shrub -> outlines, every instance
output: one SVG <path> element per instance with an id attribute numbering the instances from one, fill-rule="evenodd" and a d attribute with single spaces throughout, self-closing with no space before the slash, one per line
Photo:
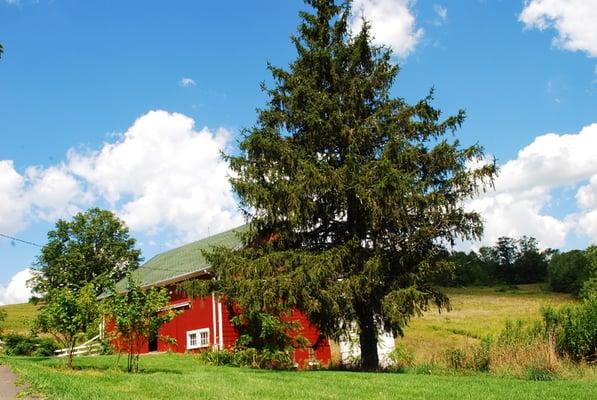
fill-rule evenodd
<path id="1" fill-rule="evenodd" d="M 47 338 L 38 338 L 37 341 L 36 347 L 32 355 L 39 357 L 45 357 L 54 356 L 55 352 L 58 348 L 57 344 L 54 340 Z"/>
<path id="2" fill-rule="evenodd" d="M 544 364 L 540 362 L 535 361 L 530 364 L 526 369 L 526 377 L 528 380 L 539 381 L 550 381 L 556 379 L 556 373 L 551 369 L 549 365 Z"/>
<path id="3" fill-rule="evenodd" d="M 391 368 L 398 371 L 402 371 L 414 365 L 414 359 L 415 361 L 414 353 L 406 346 L 402 343 L 398 343 L 392 351 L 388 356 L 391 362 Z"/>
<path id="4" fill-rule="evenodd" d="M 453 348 L 447 350 L 445 354 L 446 360 L 449 368 L 457 370 L 462 370 L 466 369 L 467 365 L 467 360 L 468 356 L 466 350 L 459 348 Z"/>
<path id="5" fill-rule="evenodd" d="M 590 296 L 579 304 L 575 305 L 569 305 L 556 309 L 550 307 L 543 309 L 543 316 L 546 326 L 547 331 L 554 337 L 557 350 L 561 355 L 567 355 L 576 361 L 582 361 L 593 362 L 597 360 L 597 296 Z"/>
<path id="6" fill-rule="evenodd" d="M 50 356 L 54 355 L 54 351 L 58 348 L 54 340 L 47 338 L 41 338 L 16 334 L 10 334 L 3 337 L 5 354 L 11 356 Z"/>
<path id="7" fill-rule="evenodd" d="M 488 372 L 490 368 L 490 350 L 491 352 L 493 342 L 491 338 L 487 337 L 482 339 L 480 342 L 460 348 L 454 348 L 447 350 L 444 355 L 447 366 L 451 369 L 459 371 L 465 371 Z"/>
<path id="8" fill-rule="evenodd" d="M 197 357 L 204 362 L 211 365 L 227 365 L 239 367 L 244 367 L 268 369 L 292 369 L 296 368 L 293 358 L 292 352 L 262 350 L 258 350 L 254 348 L 238 348 L 231 350 L 207 350 L 199 353 Z"/>
<path id="9" fill-rule="evenodd" d="M 592 297 L 597 297 L 597 277 L 592 277 L 585 281 L 581 290 L 579 294 L 581 298 L 587 300 L 591 298 Z"/>

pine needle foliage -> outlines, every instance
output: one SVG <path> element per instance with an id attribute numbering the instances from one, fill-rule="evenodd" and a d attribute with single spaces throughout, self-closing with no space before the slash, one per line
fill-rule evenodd
<path id="1" fill-rule="evenodd" d="M 270 98 L 266 108 L 259 110 L 257 124 L 244 132 L 239 154 L 226 156 L 233 172 L 231 182 L 250 226 L 243 238 L 245 246 L 237 250 L 218 248 L 207 254 L 219 278 L 203 289 L 215 289 L 222 293 L 244 313 L 269 312 L 283 319 L 295 307 L 303 311 L 323 334 L 337 339 L 356 327 L 359 334 L 363 369 L 378 368 L 377 333 L 381 328 L 399 335 L 410 319 L 435 305 L 441 308 L 449 306 L 448 298 L 430 283 L 439 274 L 449 273 L 450 265 L 440 260 L 446 246 L 460 239 L 473 240 L 483 234 L 480 214 L 466 210 L 462 203 L 491 185 L 496 172 L 495 162 L 484 163 L 484 149 L 478 145 L 463 147 L 452 135 L 465 120 L 465 111 L 443 118 L 440 111 L 432 106 L 433 90 L 423 99 L 412 105 L 390 93 L 400 68 L 393 62 L 390 49 L 373 45 L 369 23 L 353 35 L 349 29 L 350 3 L 337 4 L 332 0 L 306 0 L 314 12 L 302 12 L 297 35 L 291 38 L 298 56 L 286 69 L 268 65 L 274 81 L 272 87 L 261 86 Z"/>

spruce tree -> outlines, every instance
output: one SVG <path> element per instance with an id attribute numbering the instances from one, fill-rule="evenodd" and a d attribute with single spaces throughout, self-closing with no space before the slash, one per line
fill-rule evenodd
<path id="1" fill-rule="evenodd" d="M 238 155 L 227 156 L 233 175 L 231 183 L 249 223 L 249 229 L 244 235 L 244 247 L 236 250 L 216 249 L 207 255 L 220 279 L 214 285 L 247 316 L 267 312 L 281 317 L 295 306 L 302 310 L 323 335 L 339 338 L 356 328 L 360 339 L 362 369 L 378 368 L 377 334 L 382 329 L 399 335 L 409 320 L 435 304 L 440 308 L 448 306 L 448 298 L 431 283 L 440 274 L 448 273 L 450 266 L 441 260 L 446 247 L 461 239 L 478 239 L 482 233 L 481 215 L 464 209 L 463 202 L 491 184 L 496 171 L 495 163 L 483 164 L 483 149 L 478 145 L 463 147 L 450 134 L 459 128 L 465 117 L 464 111 L 446 118 L 432 104 L 433 92 L 413 106 L 389 93 L 400 68 L 392 60 L 390 49 L 372 44 L 369 23 L 353 35 L 349 29 L 350 3 L 337 4 L 332 0 L 305 0 L 315 12 L 302 12 L 297 35 L 291 38 L 298 55 L 287 69 L 269 65 L 274 84 L 270 87 L 262 86 L 269 98 L 267 107 L 259 111 L 255 127 L 245 130 Z"/>

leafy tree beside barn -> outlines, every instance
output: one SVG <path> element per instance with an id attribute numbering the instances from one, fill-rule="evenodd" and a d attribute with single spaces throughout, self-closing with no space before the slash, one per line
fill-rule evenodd
<path id="1" fill-rule="evenodd" d="M 125 277 L 127 273 L 138 268 L 141 260 L 141 251 L 135 248 L 135 239 L 130 237 L 128 229 L 123 221 L 118 218 L 110 211 L 93 208 L 83 212 L 78 213 L 69 221 L 61 219 L 57 221 L 54 229 L 48 232 L 48 242 L 43 247 L 37 259 L 37 267 L 30 282 L 34 295 L 44 300 L 56 289 L 64 288 L 76 292 L 88 283 L 93 283 L 97 295 L 101 294 L 113 284 Z"/>
<path id="2" fill-rule="evenodd" d="M 392 60 L 390 48 L 373 46 L 368 22 L 353 36 L 349 30 L 350 3 L 339 5 L 330 0 L 307 0 L 314 13 L 302 12 L 297 35 L 292 38 L 298 56 L 287 69 L 269 66 L 274 82 L 272 87 L 263 87 L 269 99 L 267 107 L 259 111 L 256 126 L 245 131 L 238 155 L 227 156 L 232 172 L 231 183 L 250 224 L 241 250 L 216 249 L 208 256 L 219 278 L 212 286 L 236 303 L 244 313 L 266 311 L 282 318 L 293 306 L 301 309 L 323 334 L 337 338 L 356 327 L 360 341 L 363 369 L 378 368 L 377 334 L 380 329 L 400 334 L 410 318 L 433 306 L 448 307 L 448 298 L 431 283 L 437 275 L 449 272 L 450 264 L 442 261 L 446 247 L 459 239 L 479 239 L 483 228 L 480 214 L 465 210 L 463 203 L 492 182 L 497 170 L 494 163 L 483 163 L 484 153 L 479 144 L 464 148 L 452 135 L 465 120 L 464 110 L 446 118 L 432 105 L 433 91 L 414 105 L 393 96 L 390 91 L 400 69 Z"/>

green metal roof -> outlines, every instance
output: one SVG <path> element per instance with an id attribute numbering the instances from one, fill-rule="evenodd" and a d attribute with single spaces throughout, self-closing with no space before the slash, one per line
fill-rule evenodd
<path id="1" fill-rule="evenodd" d="M 133 273 L 133 277 L 138 280 L 142 286 L 147 286 L 162 285 L 179 281 L 191 276 L 200 274 L 209 271 L 210 267 L 202 253 L 203 250 L 208 250 L 214 246 L 223 246 L 231 248 L 237 248 L 242 244 L 238 234 L 246 230 L 248 226 L 244 225 L 239 227 L 193 242 L 157 255 L 152 258 Z M 117 285 L 117 290 L 125 290 L 126 286 L 126 279 L 121 281 Z"/>

